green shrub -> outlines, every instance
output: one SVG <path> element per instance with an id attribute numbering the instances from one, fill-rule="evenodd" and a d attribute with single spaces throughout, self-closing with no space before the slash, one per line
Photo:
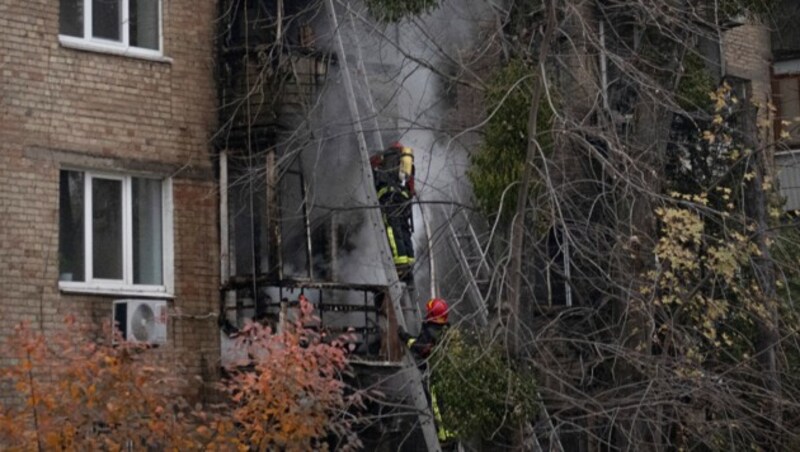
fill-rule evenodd
<path id="1" fill-rule="evenodd" d="M 487 343 L 475 334 L 453 329 L 448 332 L 442 345 L 437 350 L 432 360 L 434 367 L 432 389 L 441 405 L 444 426 L 461 438 L 489 438 L 505 427 L 517 426 L 521 422 L 534 416 L 537 411 L 537 391 L 534 377 L 530 368 L 512 367 L 503 348 L 495 343 Z"/>
<path id="2" fill-rule="evenodd" d="M 528 122 L 531 108 L 532 92 L 535 79 L 531 74 L 535 72 L 530 66 L 519 60 L 512 60 L 491 77 L 485 97 L 488 117 L 484 132 L 483 144 L 472 156 L 468 174 L 478 206 L 486 214 L 492 216 L 498 213 L 505 216 L 514 211 L 518 190 L 514 183 L 520 180 L 528 146 Z M 544 101 L 540 106 L 537 119 L 538 143 L 548 153 L 553 145 L 550 133 L 553 113 Z M 502 198 L 503 200 L 503 212 L 496 212 Z M 535 192 L 539 184 L 535 180 L 531 192 Z M 504 199 L 503 194 L 508 187 L 508 191 Z"/>

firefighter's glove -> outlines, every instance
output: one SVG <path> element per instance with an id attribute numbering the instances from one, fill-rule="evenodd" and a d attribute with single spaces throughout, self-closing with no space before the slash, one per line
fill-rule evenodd
<path id="1" fill-rule="evenodd" d="M 400 326 L 399 328 L 398 326 L 398 335 L 401 340 L 405 343 L 407 343 L 410 338 L 411 340 L 412 336 L 407 332 L 406 332 L 404 328 Z"/>

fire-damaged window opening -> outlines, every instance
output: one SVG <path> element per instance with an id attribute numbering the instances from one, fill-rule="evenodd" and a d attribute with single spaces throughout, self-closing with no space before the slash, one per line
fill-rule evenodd
<path id="1" fill-rule="evenodd" d="M 296 158 L 283 168 L 278 168 L 274 149 L 250 155 L 240 151 L 223 151 L 220 156 L 221 183 L 225 184 L 221 216 L 224 222 L 221 229 L 226 235 L 222 245 L 223 265 L 221 278 L 225 287 L 249 285 L 251 293 L 247 298 L 252 298 L 253 286 L 264 283 L 280 284 L 285 278 L 300 281 L 336 282 L 336 257 L 340 243 L 346 242 L 346 237 L 341 237 L 348 229 L 339 227 L 339 218 L 335 212 L 320 215 L 311 223 L 308 201 L 309 197 L 300 159 Z M 255 296 L 254 306 L 256 319 L 261 312 L 262 296 Z"/>
<path id="2" fill-rule="evenodd" d="M 352 347 L 353 355 L 372 360 L 396 360 L 400 355 L 400 348 L 395 336 L 387 333 L 392 330 L 395 321 L 391 311 L 384 302 L 386 298 L 386 287 L 360 284 L 316 283 L 286 279 L 279 285 L 260 282 L 256 284 L 256 296 L 253 295 L 253 286 L 247 283 L 230 287 L 226 292 L 230 295 L 223 308 L 222 325 L 224 332 L 234 332 L 243 327 L 246 321 L 254 319 L 271 327 L 273 331 L 280 331 L 286 324 L 298 321 L 299 296 L 305 296 L 313 306 L 319 319 L 318 325 L 305 325 L 324 333 L 326 342 L 343 337 Z"/>
<path id="3" fill-rule="evenodd" d="M 348 227 L 336 212 L 319 213 L 312 223 L 307 203 L 309 195 L 299 156 L 281 161 L 273 147 L 254 154 L 239 150 L 224 150 L 220 152 L 220 182 L 223 187 L 220 200 L 222 241 L 222 300 L 221 317 L 223 333 L 229 335 L 244 326 L 247 321 L 258 321 L 277 329 L 282 319 L 296 307 L 298 294 L 303 294 L 310 300 L 320 319 L 319 327 L 329 340 L 346 334 L 356 356 L 372 361 L 397 360 L 400 354 L 394 335 L 388 333 L 392 315 L 383 302 L 386 296 L 386 287 L 336 282 L 336 256 L 339 251 L 346 251 L 347 239 Z"/>
<path id="4" fill-rule="evenodd" d="M 291 130 L 297 125 L 292 122 L 305 112 L 318 85 L 326 79 L 331 56 L 315 47 L 316 39 L 309 22 L 314 19 L 312 3 L 304 1 L 282 2 L 274 0 L 231 0 L 220 3 L 220 35 L 218 51 L 220 63 L 218 70 L 221 124 L 226 124 L 227 147 L 250 147 L 260 136 L 273 134 L 280 130 Z"/>
<path id="5" fill-rule="evenodd" d="M 285 280 L 310 281 L 331 280 L 335 236 L 333 220 L 310 217 L 308 177 L 303 172 L 302 143 L 287 144 L 281 137 L 300 126 L 321 84 L 325 81 L 332 57 L 315 48 L 316 40 L 310 21 L 314 20 L 313 1 L 288 2 L 277 0 L 229 0 L 220 3 L 219 78 L 220 123 L 226 128 L 219 133 L 221 198 L 220 202 L 221 272 L 224 305 L 235 307 L 235 324 L 246 318 L 261 319 L 267 315 L 270 301 L 260 288 L 265 284 L 282 287 Z"/>
<path id="6" fill-rule="evenodd" d="M 223 280 L 231 279 L 235 284 L 254 279 L 278 281 L 284 278 L 313 280 L 315 275 L 311 264 L 315 252 L 322 253 L 329 248 L 326 243 L 331 234 L 316 234 L 316 246 L 312 246 L 312 234 L 309 216 L 308 192 L 299 156 L 282 168 L 277 167 L 274 150 L 252 154 L 229 151 L 224 152 L 226 162 L 227 200 L 226 228 L 227 232 L 228 267 L 223 270 Z"/>

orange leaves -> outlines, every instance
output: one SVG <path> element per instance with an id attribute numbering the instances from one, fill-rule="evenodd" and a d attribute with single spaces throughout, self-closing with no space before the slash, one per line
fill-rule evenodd
<path id="1" fill-rule="evenodd" d="M 322 438 L 332 432 L 338 433 L 342 444 L 357 448 L 360 444 L 352 429 L 351 421 L 346 414 L 348 407 L 357 402 L 357 396 L 346 396 L 344 383 L 338 377 L 346 368 L 346 357 L 342 345 L 323 344 L 321 335 L 312 328 L 318 320 L 313 316 L 313 307 L 305 297 L 300 296 L 300 319 L 284 328 L 281 333 L 273 335 L 267 327 L 252 323 L 243 329 L 238 340 L 239 346 L 246 347 L 251 360 L 245 364 L 248 370 L 231 370 L 233 376 L 224 387 L 236 404 L 233 416 L 242 427 L 241 434 L 243 440 L 261 450 L 284 449 L 289 451 L 317 449 Z"/>
<path id="2" fill-rule="evenodd" d="M 13 365 L 0 370 L 0 385 L 16 390 L 20 403 L 7 407 L 0 406 L 0 445 L 11 450 L 125 450 L 131 443 L 135 449 L 236 451 L 259 450 L 306 450 L 325 449 L 324 439 L 331 435 L 339 437 L 338 446 L 353 449 L 361 445 L 352 428 L 353 417 L 347 409 L 360 404 L 359 393 L 347 395 L 340 377 L 346 370 L 345 337 L 336 345 L 325 344 L 314 327 L 313 306 L 301 298 L 300 318 L 277 334 L 259 324 L 250 324 L 240 333 L 239 344 L 248 350 L 250 359 L 231 371 L 231 377 L 221 388 L 229 397 L 223 406 L 191 408 L 181 396 L 186 383 L 167 370 L 148 361 L 149 353 L 140 346 L 123 342 L 113 345 L 88 339 L 90 335 L 71 319 L 66 322 L 66 331 L 46 338 L 22 324 L 3 345 L 17 358 Z"/>
<path id="3" fill-rule="evenodd" d="M 184 407 L 180 395 L 183 384 L 165 369 L 144 363 L 147 356 L 139 346 L 123 343 L 115 345 L 88 340 L 88 333 L 68 318 L 65 331 L 45 337 L 23 325 L 17 327 L 14 334 L 3 345 L 19 358 L 15 364 L 0 371 L 0 384 L 10 383 L 23 403 L 16 403 L 0 411 L 0 444 L 11 449 L 82 450 L 123 450 L 128 442 L 138 445 L 166 448 L 170 445 L 181 445 L 180 449 L 199 449 L 207 443 L 194 434 L 192 424 L 196 416 L 190 412 L 184 417 L 173 415 Z"/>

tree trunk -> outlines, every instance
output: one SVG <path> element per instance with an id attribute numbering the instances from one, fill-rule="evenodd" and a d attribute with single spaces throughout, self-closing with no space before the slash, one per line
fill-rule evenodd
<path id="1" fill-rule="evenodd" d="M 767 147 L 761 144 L 757 126 L 757 109 L 748 98 L 744 101 L 743 128 L 745 145 L 752 150 L 751 160 L 747 170 L 755 175 L 746 187 L 748 200 L 745 212 L 756 229 L 752 238 L 759 251 L 759 255 L 754 257 L 755 276 L 760 290 L 765 314 L 757 319 L 757 326 L 759 335 L 756 345 L 757 358 L 763 371 L 764 385 L 770 394 L 769 418 L 772 425 L 767 429 L 775 434 L 770 440 L 779 445 L 779 435 L 782 428 L 782 415 L 780 405 L 781 384 L 777 359 L 777 349 L 780 343 L 779 318 L 776 285 L 776 273 L 769 246 L 768 201 L 764 186 L 765 178 L 768 174 Z"/>

